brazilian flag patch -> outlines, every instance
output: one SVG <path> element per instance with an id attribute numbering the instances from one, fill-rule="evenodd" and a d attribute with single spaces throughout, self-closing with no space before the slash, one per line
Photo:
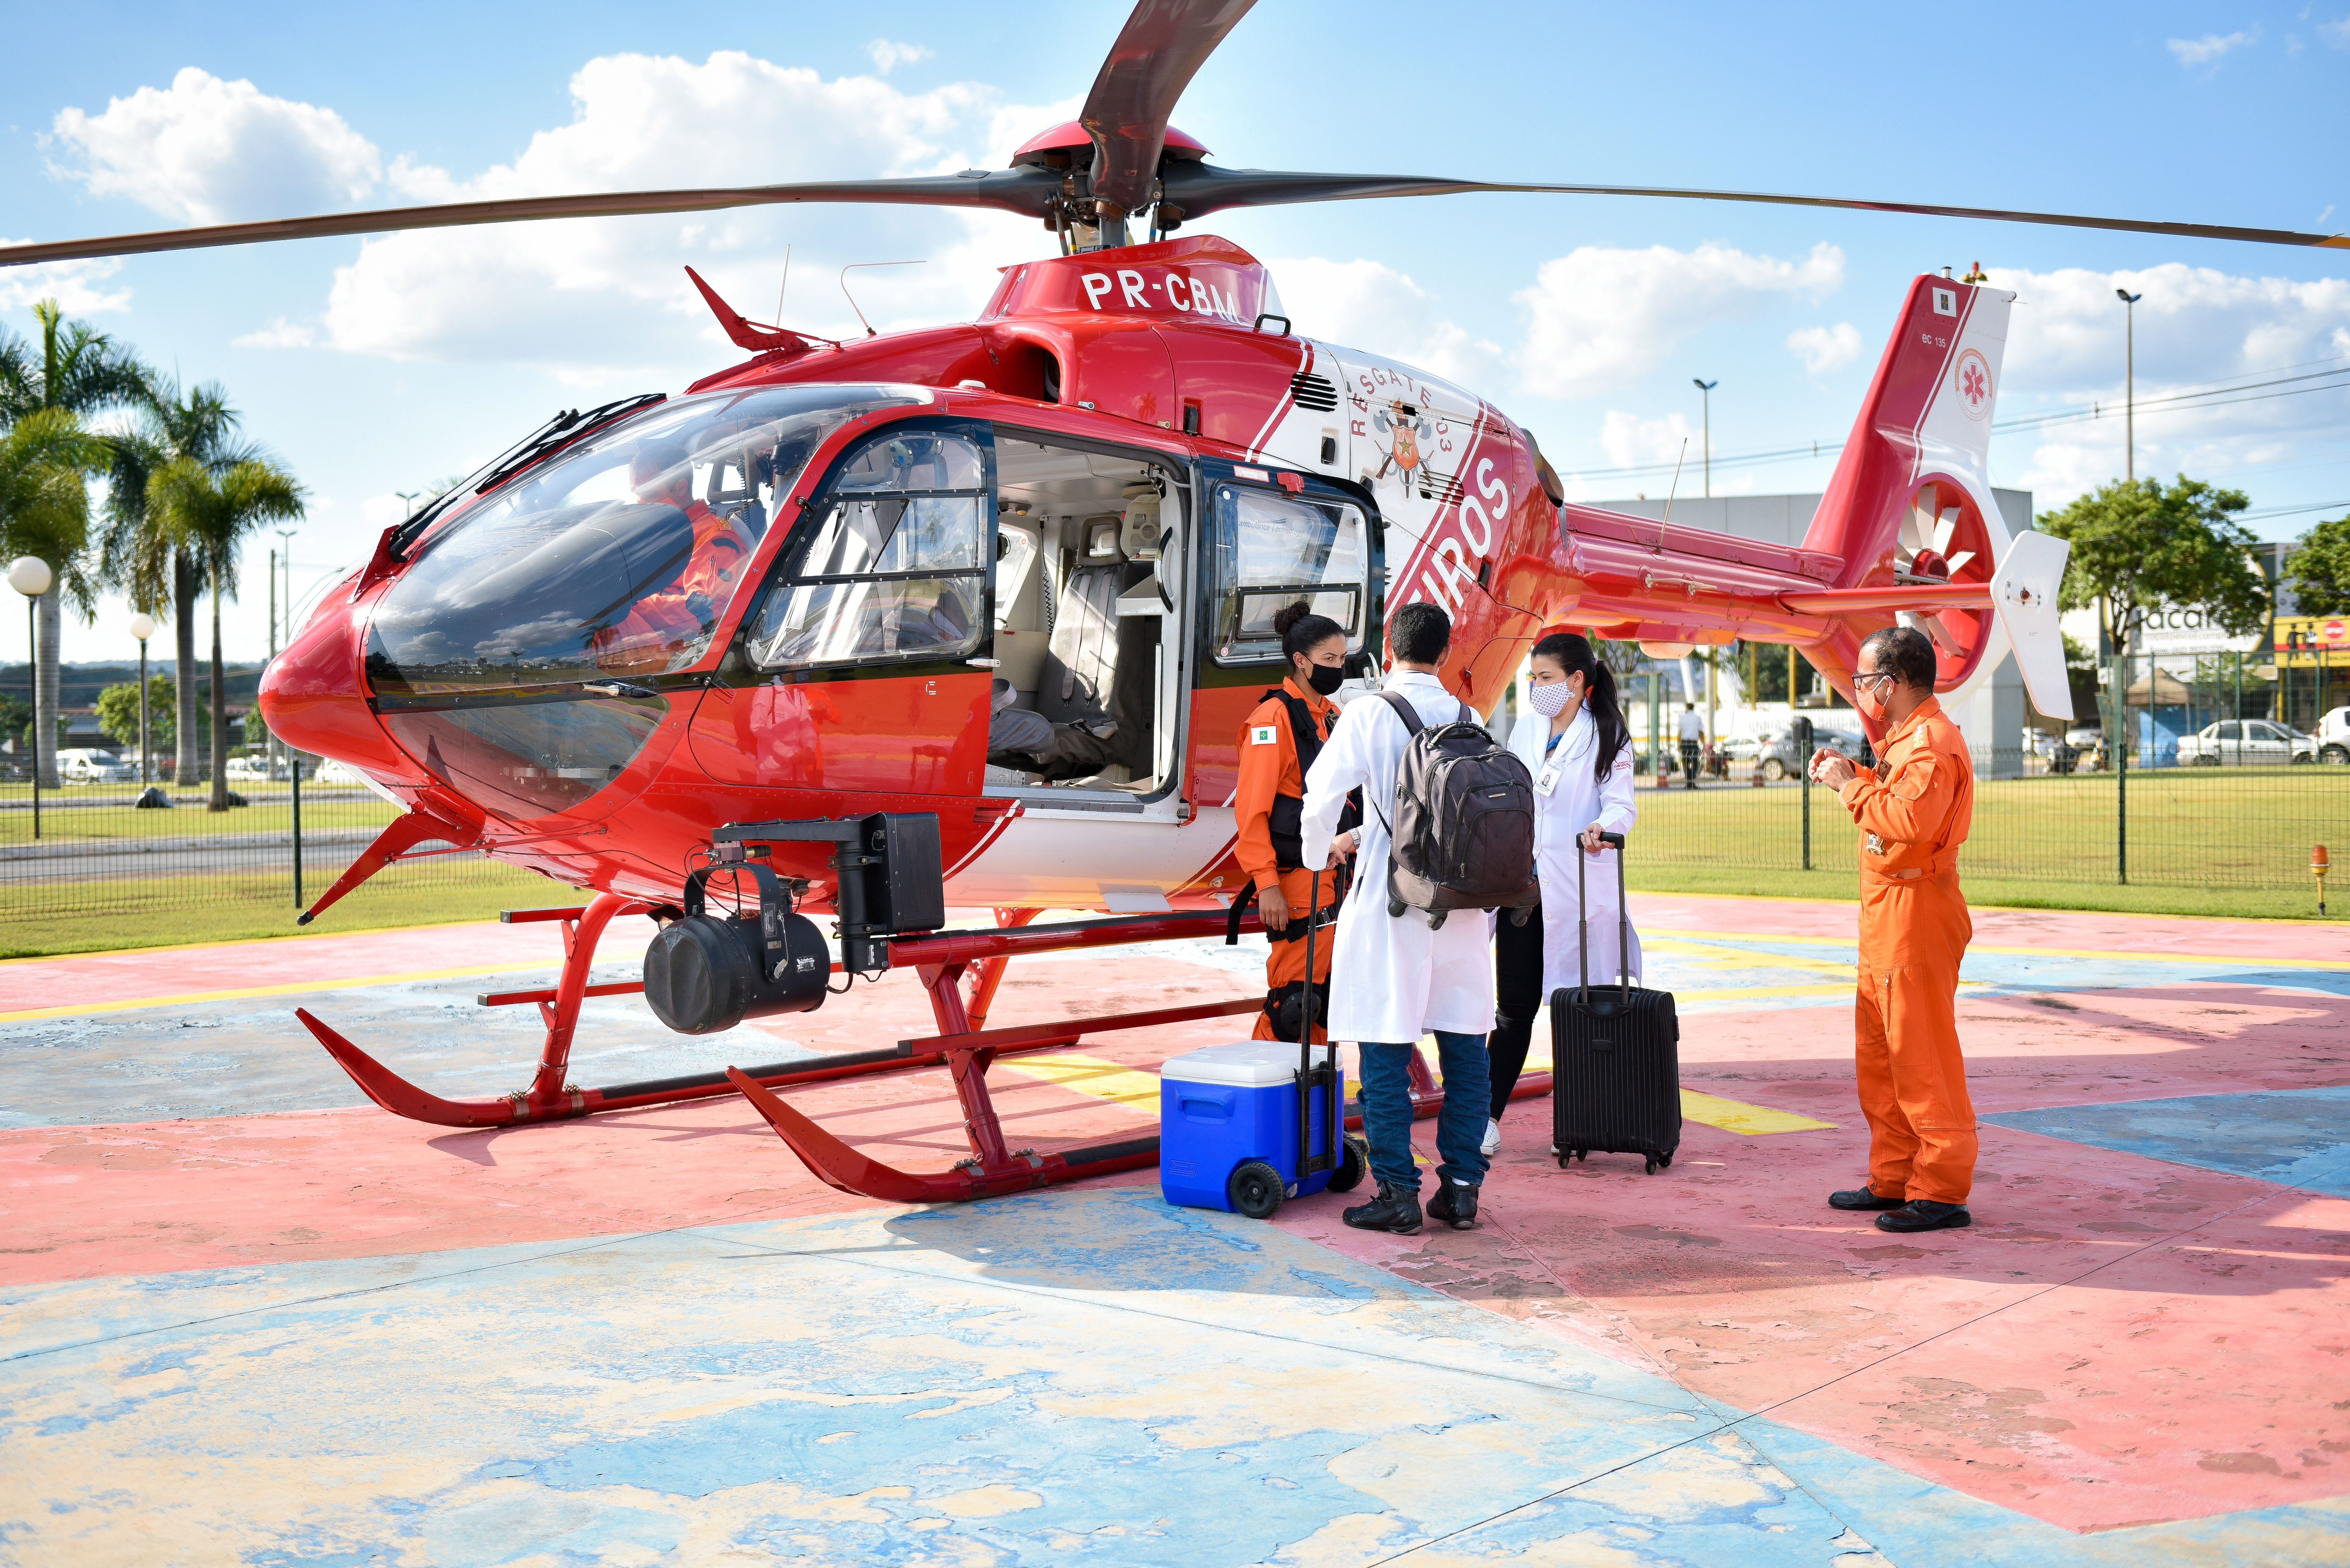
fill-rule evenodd
<path id="1" fill-rule="evenodd" d="M 1264 745 L 1276 743 L 1276 728 L 1269 724 L 1252 727 L 1250 733 L 1250 744 L 1254 745 Z"/>

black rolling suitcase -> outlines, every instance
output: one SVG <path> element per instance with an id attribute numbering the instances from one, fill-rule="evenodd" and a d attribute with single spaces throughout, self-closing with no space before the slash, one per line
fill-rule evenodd
<path id="1" fill-rule="evenodd" d="M 1582 947 L 1582 985 L 1556 991 L 1551 1000 L 1555 1083 L 1553 1097 L 1555 1155 L 1561 1168 L 1593 1151 L 1643 1155 L 1648 1174 L 1670 1164 L 1680 1137 L 1681 1116 L 1678 1075 L 1678 1019 L 1672 993 L 1631 986 L 1629 976 L 1629 927 L 1624 890 L 1623 835 L 1601 834 L 1602 842 L 1618 850 L 1621 983 L 1595 990 L 1590 984 L 1583 856 L 1578 849 L 1578 933 Z"/>

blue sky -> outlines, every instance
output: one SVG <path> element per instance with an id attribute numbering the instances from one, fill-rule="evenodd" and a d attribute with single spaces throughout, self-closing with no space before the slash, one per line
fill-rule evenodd
<path id="1" fill-rule="evenodd" d="M 1852 7 L 1312 5 L 1264 0 L 1197 78 L 1175 120 L 1232 165 L 1777 190 L 2310 229 L 2350 229 L 2350 5 Z M 0 237 L 48 238 L 479 194 L 731 183 L 999 166 L 1024 136 L 1074 111 L 1125 7 L 1030 3 L 1015 6 L 783 7 L 86 5 L 18 9 L 0 73 Z M 1975 262 L 2018 292 L 2001 418 L 2120 398 L 2120 282 L 2138 292 L 2138 396 L 2350 364 L 2350 254 L 1726 203 L 1500 196 L 1340 204 L 1220 216 L 1207 224 L 1271 262 L 1298 327 L 1461 379 L 1529 425 L 1586 499 L 1663 490 L 1663 476 L 1619 471 L 1670 460 L 1700 417 L 1692 376 L 1714 380 L 1713 451 L 1725 457 L 1842 438 L 1910 275 Z M 733 359 L 682 277 L 690 262 L 756 318 L 772 312 L 786 244 L 794 261 L 785 320 L 832 335 L 854 326 L 835 278 L 845 262 L 929 257 L 859 286 L 859 302 L 884 328 L 968 317 L 1003 264 L 1050 250 L 1043 230 L 1008 217 L 804 208 L 680 221 L 650 218 L 224 250 L 0 277 L 0 327 L 28 331 L 30 300 L 53 293 L 167 369 L 218 381 L 314 494 L 295 553 L 297 592 L 362 555 L 406 492 L 471 465 L 559 408 L 681 383 Z M 2350 508 L 2350 390 L 2140 415 L 2138 466 L 2242 487 L 2272 538 Z M 2053 506 L 2121 472 L 2121 421 L 2112 417 L 1998 437 L 1992 472 Z M 1720 466 L 1716 490 L 1816 490 L 1828 460 Z M 129 652 L 119 604 L 68 628 L 68 659 Z M 233 658 L 260 653 L 267 623 L 258 556 L 228 635 Z"/>

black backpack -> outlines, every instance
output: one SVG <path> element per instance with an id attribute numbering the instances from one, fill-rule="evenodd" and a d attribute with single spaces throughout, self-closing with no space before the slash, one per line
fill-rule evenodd
<path id="1" fill-rule="evenodd" d="M 1440 929 L 1453 910 L 1512 909 L 1513 924 L 1522 924 L 1541 898 L 1535 867 L 1534 781 L 1523 762 L 1467 717 L 1432 728 L 1424 725 L 1408 701 L 1395 692 L 1381 692 L 1411 733 L 1398 773 L 1388 869 L 1388 914 L 1399 919 L 1409 908 L 1423 912 L 1431 929 Z"/>

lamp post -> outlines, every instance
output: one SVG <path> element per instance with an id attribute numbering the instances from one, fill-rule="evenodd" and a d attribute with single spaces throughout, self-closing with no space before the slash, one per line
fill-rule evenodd
<path id="1" fill-rule="evenodd" d="M 2130 293 L 2117 286 L 2116 295 L 2126 304 L 2126 480 L 2134 482 L 2134 306 L 2144 295 Z"/>
<path id="2" fill-rule="evenodd" d="M 43 736 L 38 695 L 38 670 L 40 659 L 37 628 L 37 606 L 40 597 L 49 591 L 55 578 L 50 566 L 35 556 L 18 556 L 11 565 L 6 575 L 9 586 L 26 598 L 28 612 L 28 691 L 34 713 L 32 734 L 33 836 L 37 840 L 41 832 L 40 794 L 43 751 L 54 748 L 54 734 Z"/>
<path id="3" fill-rule="evenodd" d="M 1693 378 L 1693 384 L 1700 390 L 1703 401 L 1703 481 L 1705 496 L 1710 498 L 1711 492 L 1710 483 L 1710 392 L 1720 384 L 1718 380 L 1709 381 Z"/>
<path id="4" fill-rule="evenodd" d="M 151 616 L 140 612 L 130 618 L 129 629 L 140 644 L 139 692 L 140 710 L 139 732 L 141 795 L 150 784 L 150 742 L 148 642 L 157 627 Z"/>
<path id="5" fill-rule="evenodd" d="M 289 648 L 292 639 L 292 621 L 295 607 L 292 587 L 291 539 L 297 529 L 276 529 L 283 548 L 273 556 L 274 566 L 282 566 L 285 576 L 284 625 L 286 645 Z M 289 745 L 281 744 L 273 734 L 269 744 L 283 752 L 292 773 L 299 774 L 298 753 Z M 273 600 L 271 653 L 273 663 L 278 646 L 276 639 L 276 582 L 273 575 L 272 596 Z M 298 779 L 295 782 L 298 792 Z"/>

